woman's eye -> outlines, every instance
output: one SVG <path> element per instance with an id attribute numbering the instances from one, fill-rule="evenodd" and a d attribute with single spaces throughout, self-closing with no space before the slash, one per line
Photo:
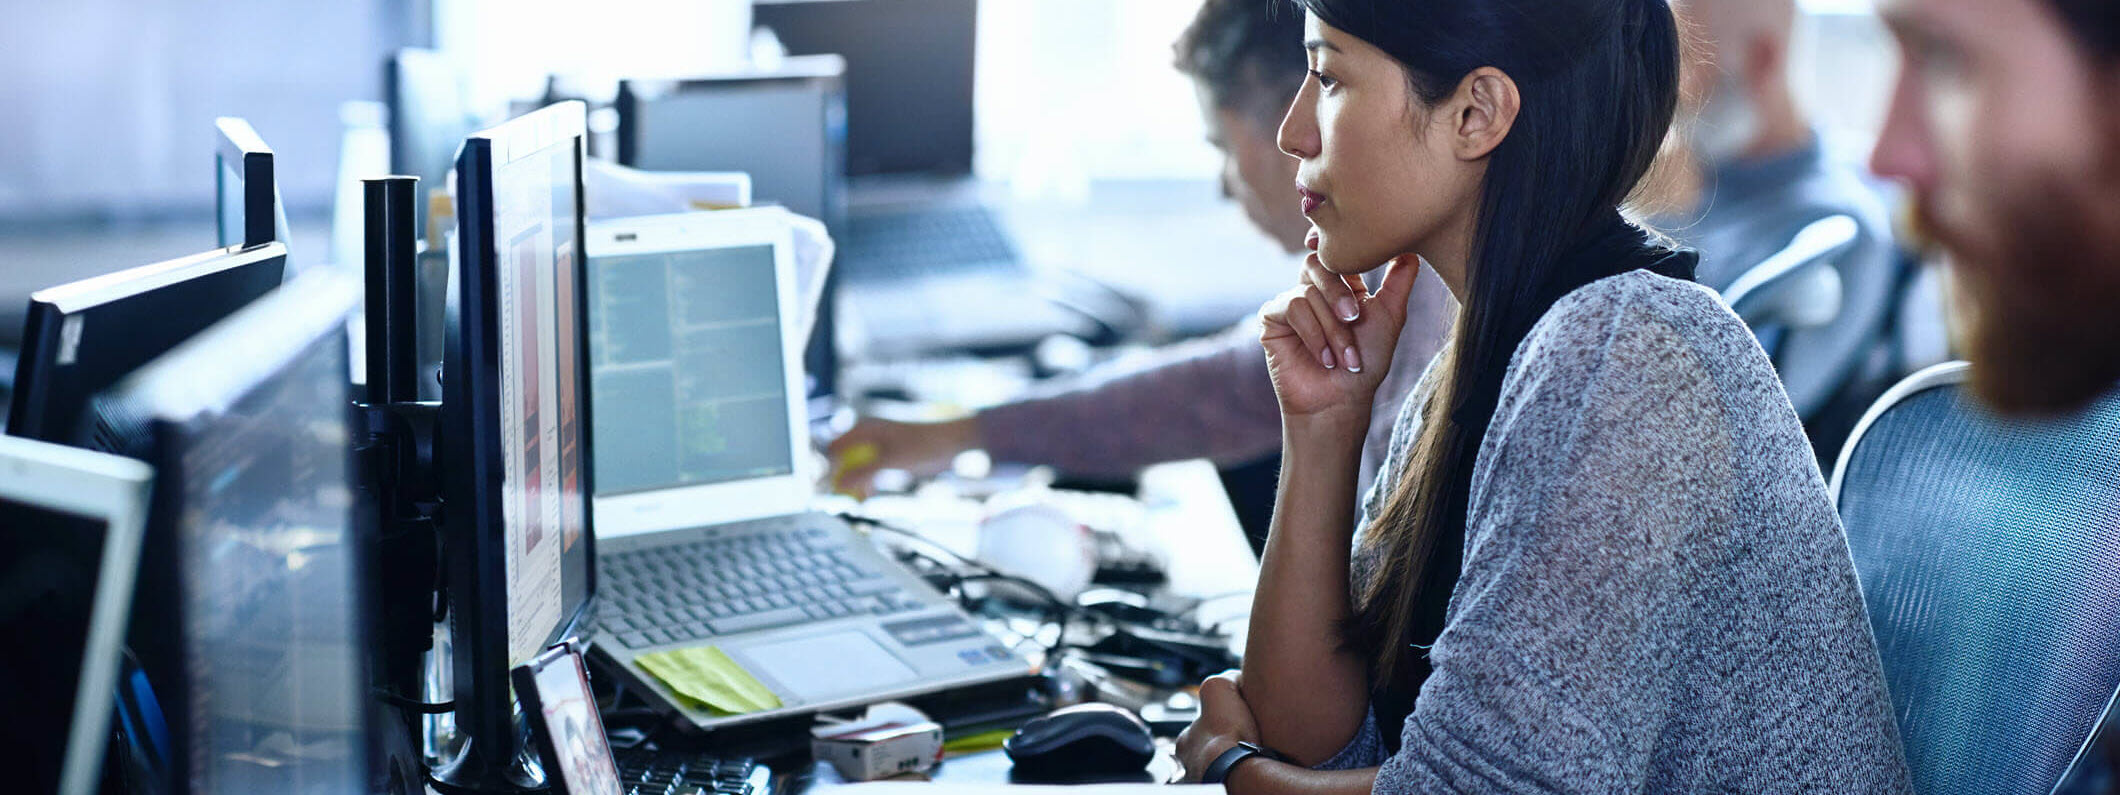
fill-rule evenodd
<path id="1" fill-rule="evenodd" d="M 1309 69 L 1309 74 L 1319 82 L 1321 88 L 1328 90 L 1332 89 L 1337 84 L 1337 80 L 1315 69 Z"/>

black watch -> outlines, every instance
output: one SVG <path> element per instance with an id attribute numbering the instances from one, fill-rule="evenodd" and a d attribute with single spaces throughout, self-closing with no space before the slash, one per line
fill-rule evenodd
<path id="1" fill-rule="evenodd" d="M 1209 765 L 1201 776 L 1200 784 L 1223 784 L 1231 770 L 1239 763 L 1254 756 L 1258 756 L 1278 761 L 1280 756 L 1261 746 L 1247 741 L 1237 741 L 1235 745 L 1218 755 Z"/>

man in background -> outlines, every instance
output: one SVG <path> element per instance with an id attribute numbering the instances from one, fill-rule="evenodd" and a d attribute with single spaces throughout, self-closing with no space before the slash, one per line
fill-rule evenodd
<path id="1" fill-rule="evenodd" d="M 1877 174 L 1901 180 L 1911 190 L 1923 229 L 1944 247 L 1957 282 L 1973 393 L 1992 408 L 2009 415 L 2042 416 L 2079 410 L 2120 390 L 2120 4 L 2107 0 L 1880 0 L 1879 9 L 1901 46 L 1901 74 L 1871 163 Z M 2061 792 L 2113 792 L 2120 787 L 2120 738 L 2109 731 Z"/>
<path id="2" fill-rule="evenodd" d="M 1254 462 L 1280 451 L 1280 414 L 1254 319 L 1213 338 L 1167 348 L 1127 371 L 1098 373 L 956 421 L 908 424 L 866 417 L 829 447 L 841 489 L 864 495 L 880 469 L 901 469 L 924 475 L 939 472 L 960 452 L 982 448 L 998 461 L 1051 466 L 1078 478 L 1125 478 L 1154 463 L 1205 457 L 1225 466 Z M 1297 161 L 1279 150 L 1276 139 L 1280 123 L 1306 75 L 1302 12 L 1290 6 L 1265 0 L 1207 0 L 1176 46 L 1178 69 L 1193 78 L 1212 144 L 1223 154 L 1222 192 L 1242 205 L 1249 220 L 1290 254 L 1290 279 L 1296 278 L 1310 224 L 1302 214 L 1295 186 Z M 1439 279 L 1427 274 L 1412 291 L 1405 328 L 1388 379 L 1378 395 L 1358 485 L 1366 490 L 1384 453 L 1400 404 L 1439 348 L 1455 315 L 1454 303 Z"/>
<path id="3" fill-rule="evenodd" d="M 1872 162 L 1876 173 L 1905 182 L 1914 195 L 1920 224 L 1945 248 L 1956 278 L 1974 391 L 1997 410 L 2014 413 L 2052 413 L 2078 408 L 2110 390 L 2120 378 L 2120 4 L 2096 0 L 1884 0 L 1880 8 L 1902 47 L 1902 74 Z"/>
<path id="4" fill-rule="evenodd" d="M 1864 374 L 1865 361 L 1878 346 L 1899 287 L 1899 255 L 1892 239 L 1888 204 L 1865 183 L 1856 165 L 1833 160 L 1796 98 L 1791 83 L 1791 42 L 1798 14 L 1795 0 L 1679 0 L 1677 7 L 1700 48 L 1681 73 L 1687 99 L 1675 132 L 1684 154 L 1664 200 L 1666 211 L 1649 220 L 1650 225 L 1701 252 L 1699 282 L 1725 293 L 1749 271 L 1789 246 L 1799 231 L 1822 219 L 1843 215 L 1855 221 L 1859 236 L 1849 252 L 1824 264 L 1838 272 L 1840 310 L 1825 324 L 1797 328 L 1788 323 L 1763 323 L 1756 329 L 1822 459 L 1830 464 L 1854 421 L 1895 373 Z M 1854 384 L 1876 381 L 1867 391 Z"/>

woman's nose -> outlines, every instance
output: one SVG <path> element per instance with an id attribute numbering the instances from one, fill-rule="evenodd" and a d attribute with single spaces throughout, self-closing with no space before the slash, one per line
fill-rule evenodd
<path id="1" fill-rule="evenodd" d="M 1313 80 L 1306 80 L 1285 116 L 1277 135 L 1277 144 L 1284 153 L 1300 159 L 1308 159 L 1316 156 L 1319 148 L 1314 106 L 1315 92 Z"/>

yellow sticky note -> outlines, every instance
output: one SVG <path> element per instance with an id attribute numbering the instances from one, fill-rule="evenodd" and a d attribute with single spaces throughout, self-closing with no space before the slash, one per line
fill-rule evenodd
<path id="1" fill-rule="evenodd" d="M 864 442 L 850 445 L 835 464 L 831 480 L 834 491 L 844 493 L 841 481 L 845 473 L 876 463 L 880 456 L 880 449 L 877 444 Z"/>
<path id="2" fill-rule="evenodd" d="M 699 703 L 718 713 L 743 714 L 782 707 L 782 701 L 718 647 L 703 646 L 647 654 L 636 658 L 639 664 L 680 695 Z"/>
<path id="3" fill-rule="evenodd" d="M 977 753 L 1002 748 L 1007 740 L 1013 736 L 1015 730 L 997 730 L 990 732 L 970 735 L 946 741 L 943 748 L 947 754 Z"/>

